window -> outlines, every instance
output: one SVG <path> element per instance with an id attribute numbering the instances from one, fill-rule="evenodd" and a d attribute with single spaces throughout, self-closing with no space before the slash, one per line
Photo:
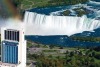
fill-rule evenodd
<path id="1" fill-rule="evenodd" d="M 6 40 L 7 38 L 7 31 L 5 29 L 5 35 L 4 36 Z"/>
<path id="2" fill-rule="evenodd" d="M 10 30 L 9 32 L 9 30 L 5 30 L 4 37 L 5 39 L 10 40 L 19 41 L 19 31 L 14 31 Z"/>
<path id="3" fill-rule="evenodd" d="M 8 41 L 10 38 L 10 31 L 6 31 L 8 32 L 8 36 L 7 34 L 8 37 Z"/>
<path id="4" fill-rule="evenodd" d="M 9 34 L 9 40 L 11 40 L 12 34 L 11 36 L 11 31 L 9 31 L 10 36 Z"/>
<path id="5" fill-rule="evenodd" d="M 19 31 L 17 31 L 17 41 L 19 41 Z"/>

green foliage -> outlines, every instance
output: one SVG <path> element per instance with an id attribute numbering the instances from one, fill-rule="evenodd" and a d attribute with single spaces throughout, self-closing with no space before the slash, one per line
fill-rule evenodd
<path id="1" fill-rule="evenodd" d="M 74 52 L 70 52 L 69 56 L 71 57 L 74 56 Z"/>
<path id="2" fill-rule="evenodd" d="M 32 8 L 35 7 L 42 7 L 55 6 L 68 5 L 72 5 L 82 3 L 88 2 L 90 0 L 11 0 L 16 4 L 21 6 L 17 8 L 21 8 L 25 10 L 26 9 Z"/>
<path id="3" fill-rule="evenodd" d="M 65 47 L 61 46 L 60 45 L 59 49 L 63 49 Z"/>
<path id="4" fill-rule="evenodd" d="M 83 54 L 82 52 L 84 51 L 80 51 L 78 52 L 80 53 L 75 53 L 75 51 L 72 51 L 68 52 L 68 51 L 64 54 L 66 55 L 62 57 L 60 56 L 59 55 L 54 58 L 54 56 L 53 55 L 45 56 L 45 54 L 41 53 L 43 54 L 37 55 L 31 55 L 35 58 L 37 58 L 37 61 L 36 66 L 39 67 L 100 67 L 100 63 L 99 65 L 100 61 L 100 53 L 95 51 L 92 49 L 93 50 L 89 49 L 87 50 L 85 50 L 85 53 L 88 53 L 84 55 Z M 92 56 L 89 56 L 90 53 Z"/>
<path id="5" fill-rule="evenodd" d="M 64 16 L 68 16 L 71 12 L 68 10 L 64 11 L 63 14 Z"/>
<path id="6" fill-rule="evenodd" d="M 94 55 L 95 58 L 100 60 L 100 53 L 96 53 L 95 57 Z"/>
<path id="7" fill-rule="evenodd" d="M 61 48 L 56 48 L 59 46 L 52 45 L 50 46 L 54 48 L 53 49 L 49 49 L 49 47 L 46 51 L 46 49 L 41 52 L 41 54 L 28 54 L 27 56 L 29 60 L 37 61 L 36 62 L 36 67 L 100 67 L 100 52 L 99 51 L 100 47 L 89 47 L 88 49 L 84 48 L 86 49 L 79 47 L 71 49 L 73 48 L 67 48 L 67 51 L 66 48 L 60 49 Z M 66 52 L 64 53 L 60 53 L 56 50 L 66 50 Z M 35 44 L 37 43 L 32 43 Z M 30 41 L 29 43 L 31 43 Z M 59 47 L 61 47 L 60 45 Z"/>
<path id="8" fill-rule="evenodd" d="M 55 47 L 55 45 L 49 45 L 50 50 L 51 49 Z"/>
<path id="9" fill-rule="evenodd" d="M 50 0 L 49 3 L 56 3 L 56 5 L 72 5 L 81 3 L 85 3 L 89 1 L 90 0 Z"/>
<path id="10" fill-rule="evenodd" d="M 86 9 L 82 7 L 80 8 L 73 9 L 76 11 L 77 15 L 78 17 L 79 15 L 79 17 L 84 15 L 89 13 L 85 10 Z"/>
<path id="11" fill-rule="evenodd" d="M 90 13 L 84 9 L 86 8 L 81 7 L 79 8 L 72 9 L 76 12 L 77 16 L 79 16 L 80 17 L 84 15 Z M 70 12 L 71 14 L 70 10 L 67 10 L 63 12 L 64 17 L 65 16 L 69 16 Z"/>
<path id="12" fill-rule="evenodd" d="M 16 6 L 19 11 L 19 13 L 23 16 L 24 11 L 30 9 L 40 7 L 47 7 L 58 6 L 69 5 L 73 5 L 81 3 L 85 3 L 89 1 L 90 0 L 11 0 L 14 5 Z M 86 11 L 76 11 L 79 13 L 78 16 L 82 16 L 85 12 Z M 64 14 L 65 16 L 69 15 L 70 11 L 65 11 Z"/>
<path id="13" fill-rule="evenodd" d="M 37 58 L 40 57 L 36 54 L 27 54 L 28 59 L 33 60 L 39 59 Z"/>
<path id="14" fill-rule="evenodd" d="M 27 42 L 27 47 L 32 47 L 32 44 L 29 42 Z"/>
<path id="15" fill-rule="evenodd" d="M 86 41 L 93 42 L 100 42 L 100 37 L 82 37 L 74 36 L 72 37 L 71 38 L 71 39 L 81 41 L 85 41 L 88 42 Z"/>
<path id="16" fill-rule="evenodd" d="M 18 7 L 18 5 L 20 5 L 23 0 L 11 0 L 11 1 L 14 5 Z"/>

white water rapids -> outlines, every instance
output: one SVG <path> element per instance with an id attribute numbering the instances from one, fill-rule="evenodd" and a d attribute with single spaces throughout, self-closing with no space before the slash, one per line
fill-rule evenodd
<path id="1" fill-rule="evenodd" d="M 49 35 L 68 35 L 68 36 L 78 33 L 82 33 L 84 31 L 94 31 L 92 30 L 96 29 L 100 27 L 100 20 L 91 19 L 86 17 L 86 16 L 79 17 L 69 16 L 57 16 L 49 15 L 39 14 L 32 12 L 25 11 L 27 12 L 25 12 L 24 23 L 26 24 L 25 28 L 26 26 L 26 35 L 46 35 L 44 36 Z"/>

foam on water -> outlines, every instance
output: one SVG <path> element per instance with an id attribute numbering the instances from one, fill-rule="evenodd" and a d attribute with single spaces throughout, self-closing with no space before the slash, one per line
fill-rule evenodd
<path id="1" fill-rule="evenodd" d="M 89 1 L 91 2 L 89 3 L 96 4 L 100 5 L 100 2 L 93 1 Z"/>
<path id="2" fill-rule="evenodd" d="M 44 36 L 49 35 L 68 35 L 68 36 L 78 33 L 82 33 L 84 31 L 91 31 L 95 29 L 100 27 L 100 20 L 91 19 L 86 17 L 86 16 L 79 17 L 67 16 L 57 16 L 49 15 L 39 14 L 32 12 L 30 12 L 26 11 L 25 14 L 24 21 L 26 24 L 26 35 L 46 35 Z"/>

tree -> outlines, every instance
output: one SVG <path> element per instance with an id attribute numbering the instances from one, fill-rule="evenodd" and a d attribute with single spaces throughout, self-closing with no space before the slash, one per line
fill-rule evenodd
<path id="1" fill-rule="evenodd" d="M 50 50 L 51 49 L 54 48 L 54 45 L 49 45 Z"/>
<path id="2" fill-rule="evenodd" d="M 19 5 L 20 5 L 23 0 L 11 0 L 13 4 L 17 7 Z"/>
<path id="3" fill-rule="evenodd" d="M 64 11 L 63 14 L 64 16 L 68 16 L 71 12 L 68 10 Z"/>
<path id="4" fill-rule="evenodd" d="M 91 53 L 93 57 L 96 55 L 95 51 L 94 51 Z"/>
<path id="5" fill-rule="evenodd" d="M 70 55 L 71 57 L 74 56 L 74 52 L 70 52 Z"/>
<path id="6" fill-rule="evenodd" d="M 96 53 L 95 58 L 96 58 L 100 60 L 100 53 Z"/>

